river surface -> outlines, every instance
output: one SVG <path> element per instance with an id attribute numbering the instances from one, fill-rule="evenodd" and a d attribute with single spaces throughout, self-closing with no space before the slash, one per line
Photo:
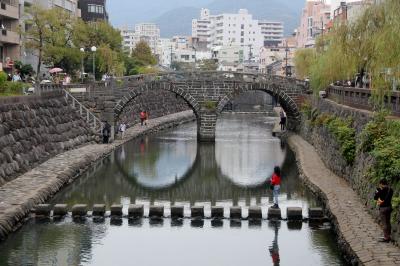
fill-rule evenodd
<path id="1" fill-rule="evenodd" d="M 191 205 L 204 205 L 206 217 L 210 215 L 210 205 L 224 206 L 226 217 L 230 206 L 237 205 L 242 206 L 246 217 L 248 206 L 257 205 L 262 207 L 264 217 L 268 207 L 272 205 L 272 196 L 267 184 L 275 165 L 282 166 L 283 178 L 279 205 L 285 218 L 287 206 L 302 207 L 305 215 L 309 206 L 320 206 L 314 197 L 300 182 L 293 152 L 271 134 L 274 119 L 259 115 L 233 115 L 225 114 L 217 122 L 217 135 L 215 144 L 198 144 L 196 138 L 196 123 L 191 123 L 150 136 L 131 141 L 98 163 L 81 177 L 61 191 L 51 200 L 52 204 L 67 203 L 71 206 L 77 203 L 105 203 L 108 207 L 114 203 L 123 203 L 125 214 L 130 203 L 144 203 L 146 216 L 150 204 L 164 204 L 168 216 L 170 204 L 184 205 L 187 216 Z M 216 221 L 209 219 L 202 221 L 189 220 L 175 221 L 166 218 L 160 222 L 147 219 L 133 220 L 124 219 L 118 220 L 107 218 L 101 221 L 94 221 L 90 218 L 80 221 L 72 221 L 70 216 L 60 221 L 46 220 L 38 221 L 32 220 L 6 241 L 0 244 L 0 265 L 204 265 L 344 265 L 329 223 L 312 225 L 307 223 L 232 221 L 228 220 Z"/>

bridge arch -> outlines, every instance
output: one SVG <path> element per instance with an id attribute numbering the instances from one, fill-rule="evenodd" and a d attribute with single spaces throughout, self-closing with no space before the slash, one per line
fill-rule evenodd
<path id="1" fill-rule="evenodd" d="M 225 95 L 219 102 L 216 109 L 217 113 L 220 114 L 228 103 L 233 101 L 237 97 L 247 92 L 254 91 L 262 91 L 276 98 L 280 104 L 287 114 L 289 119 L 291 123 L 296 123 L 300 116 L 300 111 L 296 99 L 289 95 L 279 84 L 274 84 L 257 83 L 253 84 L 247 84 L 243 86 L 239 86 L 231 92 Z M 293 124 L 295 125 L 291 125 L 293 129 L 297 125 Z"/>
<path id="2" fill-rule="evenodd" d="M 200 115 L 200 109 L 201 109 L 200 105 L 194 97 L 188 93 L 184 89 L 177 87 L 174 83 L 168 82 L 150 82 L 152 83 L 142 85 L 137 87 L 132 87 L 128 88 L 128 92 L 124 94 L 120 100 L 119 100 L 114 108 L 114 116 L 115 120 L 113 121 L 118 121 L 120 116 L 123 112 L 125 107 L 131 102 L 139 96 L 144 94 L 153 90 L 163 90 L 171 92 L 180 97 L 185 101 L 192 110 L 197 119 Z"/>

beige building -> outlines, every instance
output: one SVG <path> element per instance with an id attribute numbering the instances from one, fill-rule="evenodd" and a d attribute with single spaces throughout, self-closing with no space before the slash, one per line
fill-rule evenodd
<path id="1" fill-rule="evenodd" d="M 295 37 L 289 37 L 284 39 L 280 45 L 276 46 L 266 46 L 261 49 L 260 54 L 260 58 L 259 69 L 261 73 L 266 73 L 275 75 L 286 76 L 286 68 L 289 76 L 294 76 L 294 59 L 295 53 L 297 49 L 297 43 Z"/>
<path id="2" fill-rule="evenodd" d="M 296 32 L 297 44 L 299 48 L 314 47 L 316 38 L 323 33 L 326 29 L 331 17 L 331 10 L 330 5 L 326 4 L 324 0 L 317 0 L 313 1 L 306 1 L 305 6 L 302 11 L 300 25 Z"/>
<path id="3" fill-rule="evenodd" d="M 11 72 L 15 61 L 20 59 L 20 36 L 18 32 L 20 16 L 19 5 L 19 0 L 0 0 L 0 28 L 1 32 L 0 37 L 0 68 L 7 72 Z"/>

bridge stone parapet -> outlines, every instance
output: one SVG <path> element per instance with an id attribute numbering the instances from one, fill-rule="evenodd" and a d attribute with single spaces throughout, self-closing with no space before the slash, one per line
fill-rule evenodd
<path id="1" fill-rule="evenodd" d="M 372 90 L 368 89 L 350 87 L 332 86 L 327 87 L 328 98 L 338 103 L 356 108 L 361 109 L 372 111 L 374 106 L 371 104 Z M 388 110 L 391 110 L 393 115 L 400 116 L 400 91 L 393 91 L 388 93 L 388 95 L 383 98 L 383 102 L 385 106 Z"/>

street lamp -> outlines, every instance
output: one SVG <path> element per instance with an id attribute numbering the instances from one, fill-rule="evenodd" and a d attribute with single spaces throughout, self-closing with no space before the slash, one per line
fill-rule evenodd
<path id="1" fill-rule="evenodd" d="M 84 67 L 84 54 L 85 50 L 84 48 L 80 48 L 81 54 L 82 52 L 81 57 L 81 80 L 83 84 Z"/>
<path id="2" fill-rule="evenodd" d="M 92 45 L 91 50 L 93 53 L 93 73 L 94 81 L 96 80 L 95 75 L 95 53 L 97 50 L 96 46 L 93 46 Z"/>

